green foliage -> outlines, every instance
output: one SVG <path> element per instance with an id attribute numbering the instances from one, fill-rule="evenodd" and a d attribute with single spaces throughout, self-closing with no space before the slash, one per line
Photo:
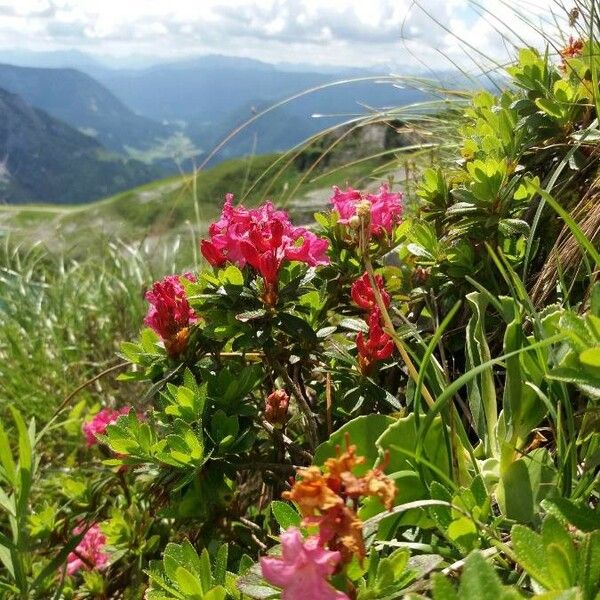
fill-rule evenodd
<path id="1" fill-rule="evenodd" d="M 150 580 L 150 587 L 146 595 L 149 600 L 165 600 L 169 599 L 186 600 L 223 600 L 240 597 L 231 583 L 231 576 L 226 570 L 228 551 L 226 544 L 222 546 L 217 550 L 213 565 L 206 549 L 199 555 L 189 541 L 185 540 L 182 545 L 171 543 L 166 546 L 161 563 L 152 563 L 148 572 Z"/>
<path id="2" fill-rule="evenodd" d="M 555 65 L 551 57 L 526 48 L 508 71 L 513 84 L 498 95 L 475 93 L 453 126 L 458 140 L 454 155 L 424 171 L 415 197 L 407 198 L 404 221 L 390 230 L 370 235 L 366 203 L 346 225 L 336 212 L 316 214 L 316 233 L 329 241 L 329 265 L 314 268 L 295 260 L 284 261 L 270 279 L 249 259 L 198 271 L 180 280 L 183 297 L 196 317 L 174 333 L 143 328 L 137 340 L 121 343 L 123 392 L 87 391 L 77 404 L 69 398 L 43 432 L 54 439 L 39 453 L 34 423 L 28 426 L 15 410 L 14 427 L 0 427 L 0 558 L 8 597 L 42 596 L 58 581 L 57 599 L 127 595 L 157 600 L 271 598 L 282 593 L 262 577 L 260 556 L 280 564 L 282 585 L 305 584 L 308 596 L 318 580 L 331 593 L 360 600 L 526 598 L 598 600 L 600 592 L 599 488 L 600 446 L 600 294 L 597 239 L 576 208 L 595 168 L 592 138 L 597 132 L 597 65 L 585 43 L 583 53 Z M 78 344 L 60 342 L 57 310 L 47 299 L 58 285 L 73 286 L 68 270 L 40 282 L 18 252 L 6 259 L 18 263 L 5 270 L 8 292 L 1 308 L 12 356 L 31 356 L 38 362 L 54 348 L 56 364 L 71 357 Z M 94 280 L 97 315 L 141 321 L 141 285 L 150 281 L 142 268 L 109 278 L 114 303 L 105 299 L 102 270 Z M 375 333 L 362 306 L 372 301 L 350 286 L 365 273 L 380 276 L 386 292 L 378 299 L 379 321 L 393 354 L 367 362 L 364 341 Z M 63 564 L 94 522 L 107 557 L 67 576 Z M 108 408 L 132 405 L 83 447 L 80 426 L 101 404 Z M 215 172 L 211 194 L 248 189 L 227 170 Z M 11 375 L 8 399 L 14 401 L 28 389 L 30 373 L 2 366 Z M 47 420 L 57 406 L 36 390 L 40 401 L 22 404 Z M 66 315 L 66 338 L 79 332 L 83 302 Z M 111 326 L 97 351 L 110 356 L 121 337 Z M 576 260 L 554 251 L 559 226 Z M 310 560 L 323 551 L 334 552 L 316 576 Z M 125 312 L 118 304 L 121 292 L 133 299 Z M 261 243 L 277 245 L 278 234 Z"/>

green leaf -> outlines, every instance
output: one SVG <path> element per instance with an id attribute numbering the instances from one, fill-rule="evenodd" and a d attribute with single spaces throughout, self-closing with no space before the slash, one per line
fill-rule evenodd
<path id="1" fill-rule="evenodd" d="M 183 593 L 192 600 L 202 600 L 203 596 L 203 589 L 198 579 L 184 567 L 180 566 L 176 568 L 175 575 L 175 582 Z"/>
<path id="2" fill-rule="evenodd" d="M 216 554 L 215 561 L 214 560 L 213 578 L 216 585 L 225 585 L 226 581 L 227 566 L 228 560 L 228 545 L 225 543 L 220 546 Z"/>
<path id="3" fill-rule="evenodd" d="M 484 598 L 496 598 L 501 597 L 503 591 L 501 583 L 496 573 L 493 568 L 483 557 L 480 552 L 476 551 L 469 555 L 465 562 L 465 569 L 461 579 L 459 591 L 459 598 L 462 600 L 481 600 Z"/>
<path id="4" fill-rule="evenodd" d="M 592 533 L 586 535 L 579 551 L 578 560 L 578 577 L 577 579 L 583 590 L 586 598 L 593 598 L 597 600 L 600 593 L 600 530 L 597 530 Z"/>
<path id="5" fill-rule="evenodd" d="M 517 561 L 530 576 L 542 586 L 549 590 L 555 589 L 549 571 L 546 557 L 546 553 L 542 537 L 523 525 L 514 525 L 511 531 L 511 535 L 514 551 L 517 557 Z"/>
<path id="6" fill-rule="evenodd" d="M 548 571 L 553 582 L 553 589 L 559 590 L 566 589 L 572 586 L 574 577 L 569 560 L 569 556 L 562 546 L 551 542 L 546 548 L 546 556 L 548 567 Z"/>
<path id="7" fill-rule="evenodd" d="M 577 565 L 577 560 L 575 547 L 571 537 L 565 528 L 556 517 L 550 514 L 546 516 L 542 525 L 542 536 L 543 542 L 548 551 L 549 570 L 553 575 L 560 572 L 563 580 L 559 587 L 566 588 L 570 587 L 576 583 L 574 579 Z M 561 563 L 553 566 L 552 561 L 557 561 Z M 555 549 L 550 548 L 555 546 L 559 548 L 560 552 Z"/>
<path id="8" fill-rule="evenodd" d="M 450 582 L 443 574 L 435 574 L 433 577 L 433 596 L 434 600 L 459 600 L 459 596 Z"/>
<path id="9" fill-rule="evenodd" d="M 218 273 L 220 282 L 224 285 L 242 286 L 244 282 L 244 278 L 242 273 L 240 269 L 233 265 L 229 265 L 228 267 Z"/>
<path id="10" fill-rule="evenodd" d="M 264 317 L 268 312 L 264 309 L 257 309 L 255 310 L 247 311 L 237 314 L 235 317 L 237 320 L 244 323 Z"/>
<path id="11" fill-rule="evenodd" d="M 287 530 L 290 526 L 299 527 L 301 522 L 301 517 L 293 507 L 287 503 L 280 501 L 272 501 L 270 507 L 273 514 L 282 531 Z"/>
<path id="12" fill-rule="evenodd" d="M 218 586 L 205 593 L 202 600 L 225 600 L 227 596 L 227 591 L 224 587 Z"/>
<path id="13" fill-rule="evenodd" d="M 0 462 L 4 470 L 4 475 L 8 483 L 12 486 L 14 486 L 16 482 L 16 467 L 13 458 L 12 452 L 9 441 L 3 426 L 0 422 Z"/>
<path id="14" fill-rule="evenodd" d="M 584 504 L 579 505 L 569 499 L 563 498 L 553 498 L 544 501 L 543 506 L 549 511 L 560 516 L 578 529 L 584 532 L 592 532 L 597 530 L 600 522 L 600 511 L 592 509 Z"/>
<path id="15" fill-rule="evenodd" d="M 210 559 L 207 549 L 205 548 L 200 555 L 200 567 L 199 571 L 200 579 L 202 586 L 203 590 L 206 592 L 213 587 L 213 580 Z"/>
<path id="16" fill-rule="evenodd" d="M 594 346 L 596 347 L 589 348 L 580 353 L 579 358 L 580 361 L 587 366 L 594 367 L 600 367 L 600 346 Z"/>

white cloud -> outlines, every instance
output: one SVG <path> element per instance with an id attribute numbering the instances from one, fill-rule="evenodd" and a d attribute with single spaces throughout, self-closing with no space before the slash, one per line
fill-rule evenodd
<path id="1" fill-rule="evenodd" d="M 36 50 L 75 48 L 101 54 L 123 55 L 140 54 L 170 57 L 207 53 L 242 55 L 270 61 L 311 62 L 365 66 L 384 63 L 409 66 L 422 62 L 437 67 L 456 61 L 469 67 L 469 57 L 478 52 L 504 61 L 510 42 L 521 38 L 530 43 L 539 43 L 540 37 L 521 17 L 520 12 L 537 23 L 545 19 L 549 28 L 553 27 L 552 10 L 560 14 L 559 0 L 411 0 L 198 0 L 0 0 L 0 47 Z"/>

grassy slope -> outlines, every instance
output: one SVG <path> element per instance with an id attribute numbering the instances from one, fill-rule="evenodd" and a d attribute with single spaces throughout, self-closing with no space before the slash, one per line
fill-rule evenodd
<path id="1" fill-rule="evenodd" d="M 150 183 L 91 204 L 63 207 L 46 205 L 0 206 L 0 231 L 17 240 L 40 241 L 52 247 L 68 248 L 78 246 L 86 248 L 93 239 L 118 238 L 130 242 L 146 239 L 169 238 L 194 231 L 194 235 L 203 234 L 206 224 L 217 215 L 226 193 L 231 192 L 251 205 L 269 197 L 279 201 L 302 183 L 289 205 L 292 211 L 300 212 L 306 195 L 311 194 L 310 206 L 316 205 L 327 202 L 329 186 L 352 181 L 356 186 L 373 171 L 376 161 L 368 160 L 356 165 L 341 168 L 334 173 L 320 177 L 317 182 L 311 182 L 312 175 L 301 182 L 304 175 L 294 163 L 279 172 L 285 161 L 280 162 L 268 175 L 259 180 L 260 176 L 282 155 L 273 154 L 229 160 L 195 175 L 185 174 Z"/>

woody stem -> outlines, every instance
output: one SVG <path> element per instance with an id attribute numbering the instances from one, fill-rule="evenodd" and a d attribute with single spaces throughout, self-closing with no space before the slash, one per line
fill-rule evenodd
<path id="1" fill-rule="evenodd" d="M 297 402 L 299 409 L 303 414 L 307 423 L 307 435 L 311 451 L 315 449 L 318 443 L 318 436 L 316 424 L 312 410 L 305 397 L 301 388 L 289 375 L 285 368 L 278 362 L 274 359 L 273 364 L 278 374 L 280 375 L 290 389 Z"/>

